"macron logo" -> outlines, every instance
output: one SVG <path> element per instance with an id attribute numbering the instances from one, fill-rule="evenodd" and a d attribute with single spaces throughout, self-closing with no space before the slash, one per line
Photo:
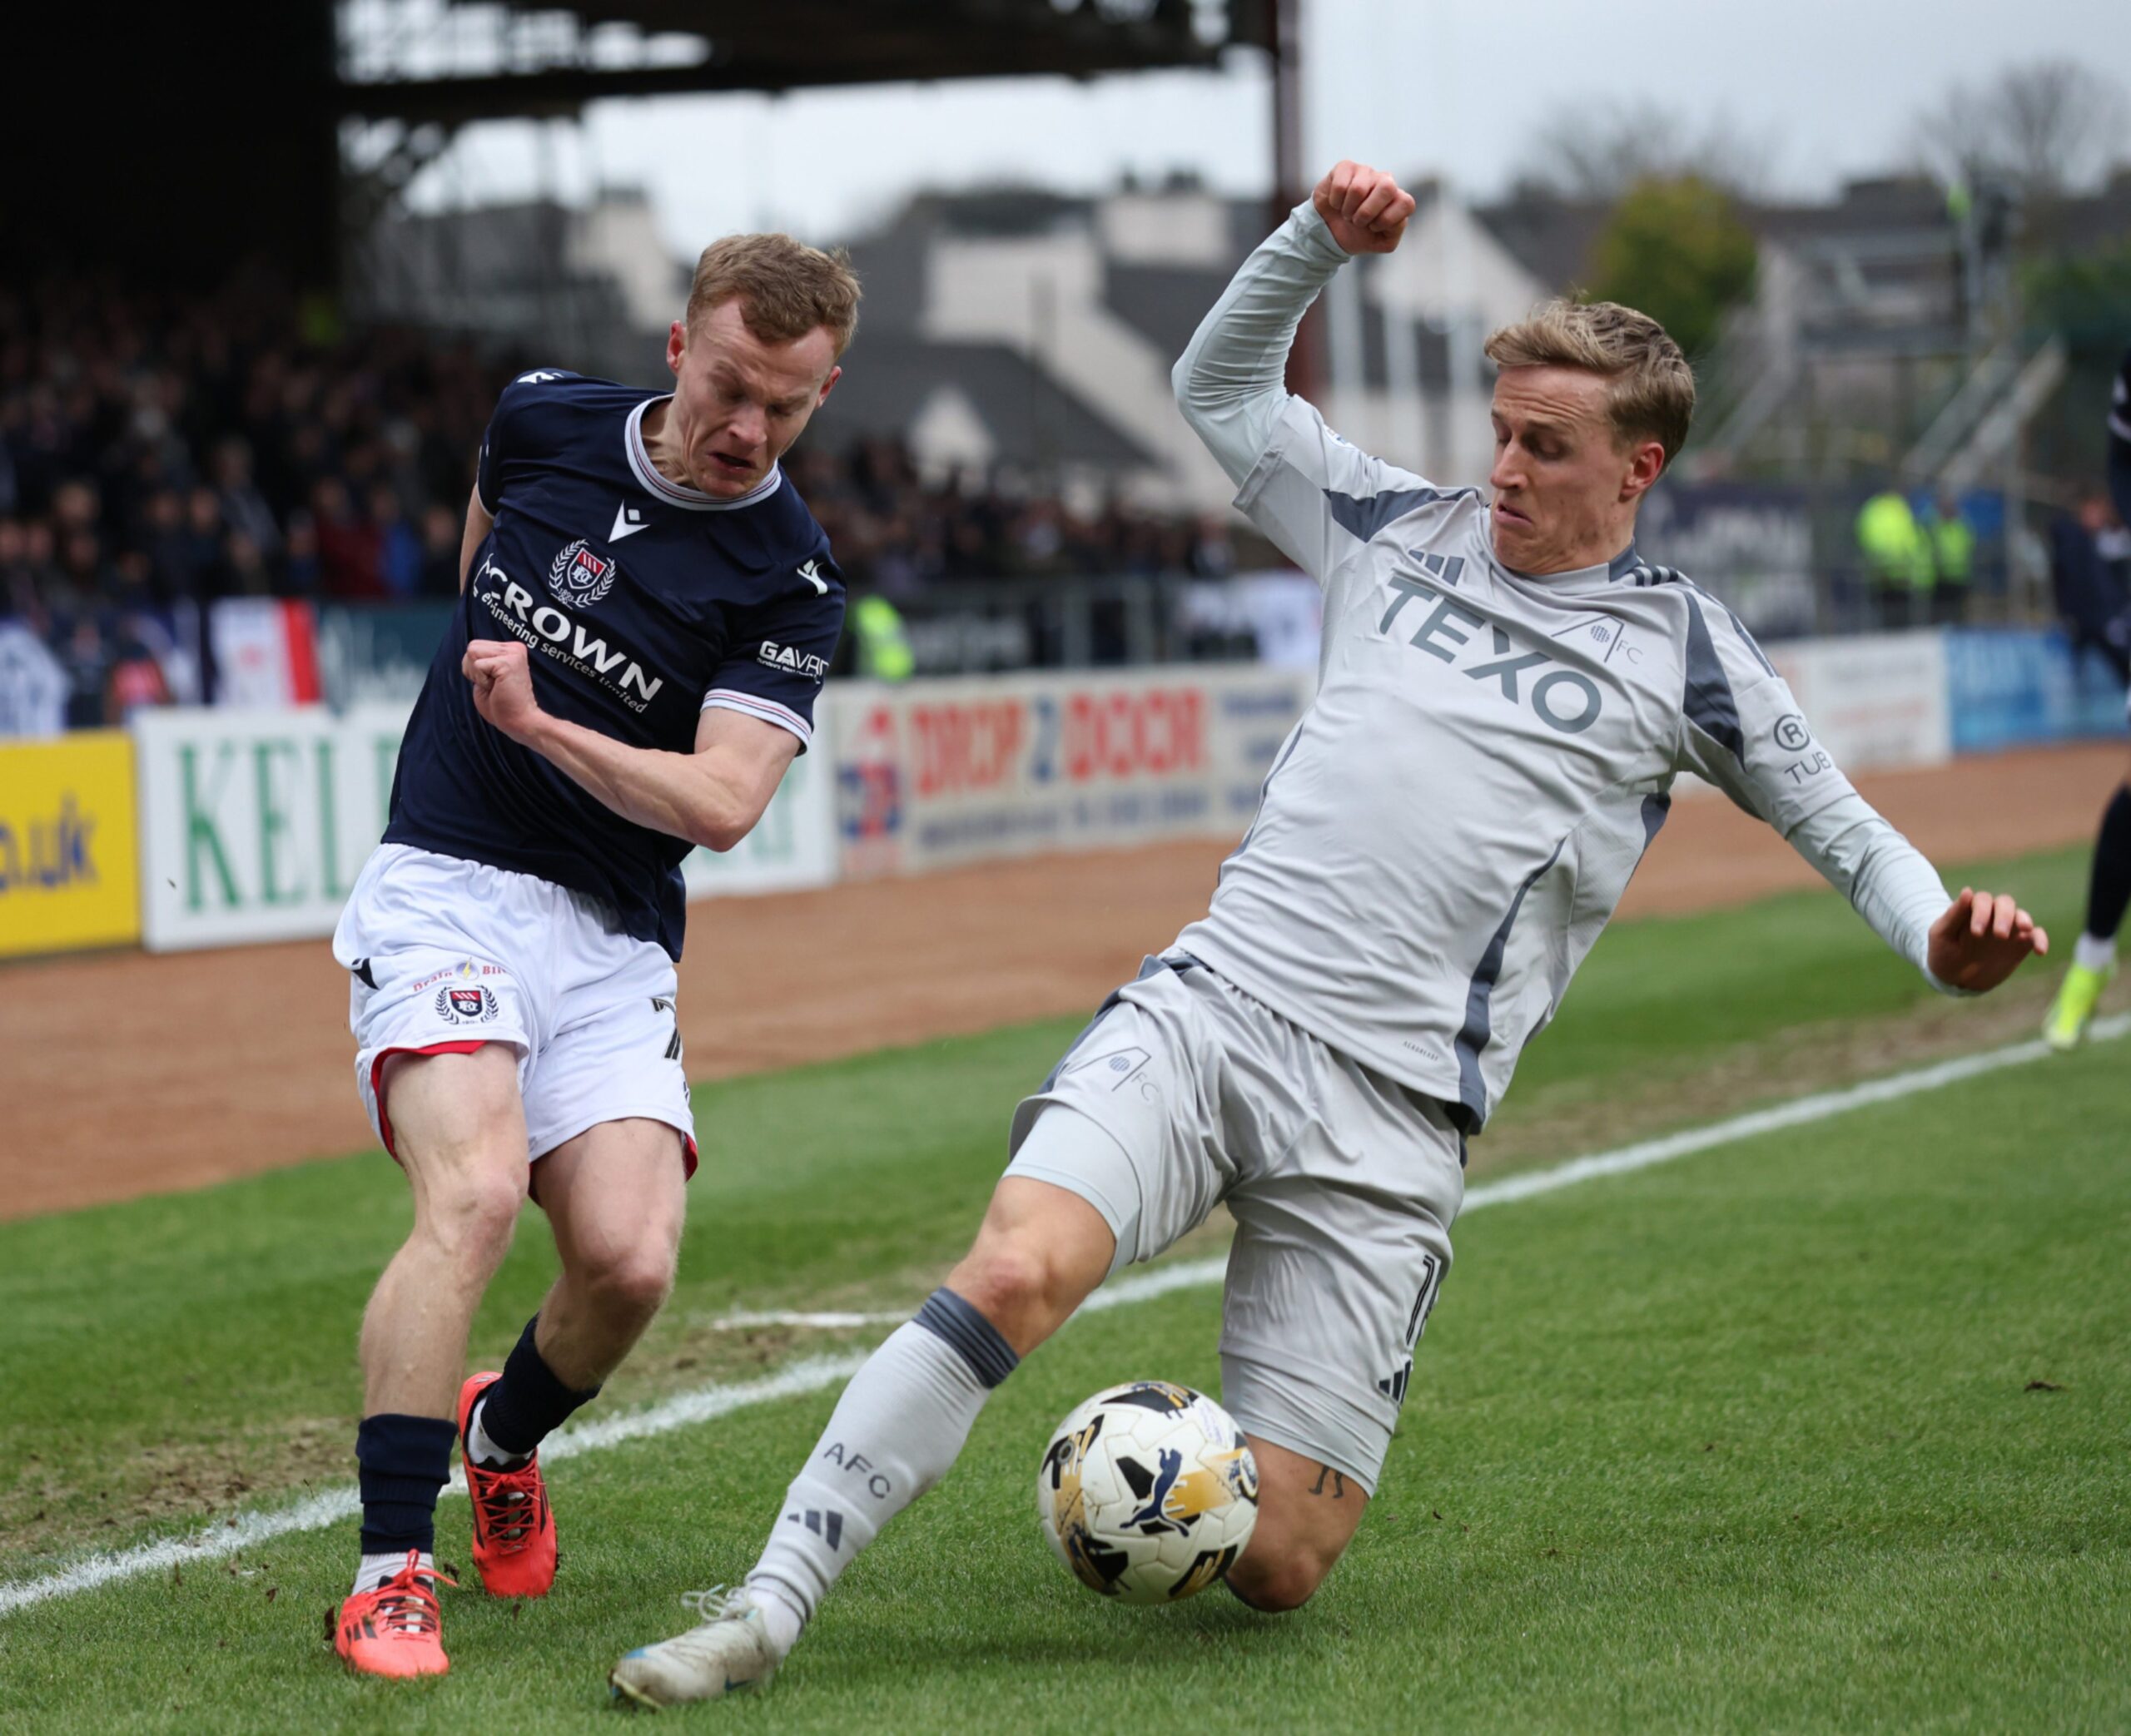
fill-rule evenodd
<path id="1" fill-rule="evenodd" d="M 810 559 L 797 569 L 798 576 L 813 586 L 818 595 L 826 595 L 828 587 L 827 579 L 820 574 L 817 559 Z"/>
<path id="2" fill-rule="evenodd" d="M 609 533 L 609 543 L 622 540 L 648 528 L 648 521 L 641 508 L 625 503 L 618 507 L 616 517 Z"/>

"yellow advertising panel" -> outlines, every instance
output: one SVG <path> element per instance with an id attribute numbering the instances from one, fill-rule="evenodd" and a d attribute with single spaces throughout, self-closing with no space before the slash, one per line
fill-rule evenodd
<path id="1" fill-rule="evenodd" d="M 141 935 L 132 750 L 129 737 L 117 730 L 77 732 L 50 741 L 0 742 L 0 956 L 133 941 Z"/>

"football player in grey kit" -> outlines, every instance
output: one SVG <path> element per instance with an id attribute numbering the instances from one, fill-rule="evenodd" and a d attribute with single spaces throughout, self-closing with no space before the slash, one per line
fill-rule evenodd
<path id="1" fill-rule="evenodd" d="M 755 1569 L 690 1632 L 623 1659 L 614 1686 L 649 1703 L 707 1698 L 767 1679 L 856 1551 L 951 1466 L 986 1395 L 1115 1268 L 1154 1257 L 1225 1203 L 1237 1223 L 1223 1308 L 1223 1401 L 1249 1436 L 1262 1474 L 1259 1523 L 1227 1583 L 1258 1609 L 1289 1610 L 1308 1600 L 1347 1545 L 1377 1481 L 1424 1322 L 1448 1267 L 1468 1138 L 1482 1129 L 1527 1042 L 1548 1022 L 1667 812 L 1676 776 L 1695 771 L 1778 829 L 1935 987 L 1960 994 L 1993 988 L 2047 939 L 2010 898 L 1945 890 L 1932 866 L 1861 799 L 1815 740 L 1784 682 L 1724 605 L 1635 547 L 1637 508 L 1687 434 L 1692 373 L 1657 322 L 1618 305 L 1552 304 L 1493 337 L 1495 459 L 1488 490 L 1440 488 L 1355 449 L 1281 384 L 1286 355 L 1304 310 L 1350 255 L 1395 247 L 1414 203 L 1386 174 L 1343 162 L 1240 270 L 1174 371 L 1183 414 L 1238 483 L 1237 504 L 1325 590 L 1320 689 L 1269 773 L 1258 817 L 1223 870 L 1209 913 L 1115 995 L 1013 1121 L 1012 1157 L 967 1257 L 854 1377 L 788 1495 Z"/>

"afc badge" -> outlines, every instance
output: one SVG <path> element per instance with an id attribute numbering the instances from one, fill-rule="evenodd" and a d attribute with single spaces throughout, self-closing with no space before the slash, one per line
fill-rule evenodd
<path id="1" fill-rule="evenodd" d="M 460 988 L 446 986 L 440 990 L 434 1003 L 435 1013 L 452 1024 L 493 1022 L 499 1014 L 499 1004 L 492 991 L 485 987 Z"/>
<path id="2" fill-rule="evenodd" d="M 549 578 L 550 591 L 558 602 L 576 608 L 588 608 L 599 602 L 609 592 L 618 570 L 611 557 L 604 557 L 591 551 L 585 538 L 577 538 L 562 548 L 551 565 Z"/>

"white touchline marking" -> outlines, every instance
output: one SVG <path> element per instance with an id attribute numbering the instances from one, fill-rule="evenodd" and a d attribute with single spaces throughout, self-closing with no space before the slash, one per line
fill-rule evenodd
<path id="1" fill-rule="evenodd" d="M 1930 1091 L 2049 1057 L 2048 1044 L 2034 1039 L 1935 1064 L 1835 1091 L 1811 1094 L 1704 1126 L 1475 1186 L 1466 1193 L 1461 1213 L 1523 1200 L 1597 1179 L 1643 1169 L 1712 1148 Z M 37 1579 L 0 1585 L 0 1615 L 126 1579 L 233 1555 L 280 1537 L 342 1523 L 360 1510 L 356 1489 L 344 1487 L 315 1495 L 285 1508 L 235 1514 L 191 1535 L 90 1556 L 67 1569 Z M 542 1448 L 550 1462 L 693 1426 L 751 1406 L 822 1391 L 855 1373 L 868 1352 L 803 1360 L 758 1381 L 705 1386 L 638 1411 L 565 1428 Z M 1080 1312 L 1098 1312 L 1219 1282 L 1226 1271 L 1224 1255 L 1160 1267 L 1115 1280 L 1088 1298 Z M 848 1327 L 901 1322 L 910 1317 L 907 1310 L 877 1312 L 762 1312 L 728 1314 L 715 1324 Z M 2090 1042 L 2114 1041 L 2131 1034 L 2131 1012 L 2095 1020 L 2089 1029 Z M 464 1494 L 464 1474 L 455 1471 L 445 1493 Z"/>

